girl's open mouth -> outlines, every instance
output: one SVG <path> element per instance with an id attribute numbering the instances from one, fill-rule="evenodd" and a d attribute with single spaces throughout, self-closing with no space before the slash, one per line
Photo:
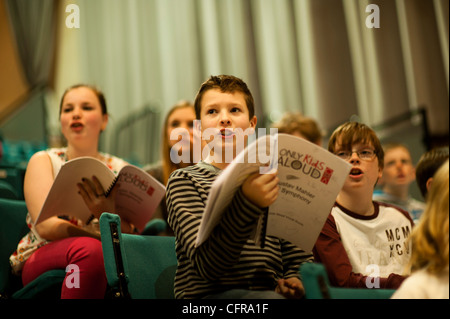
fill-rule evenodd
<path id="1" fill-rule="evenodd" d="M 83 129 L 84 125 L 82 123 L 76 122 L 74 124 L 73 122 L 70 126 L 70 128 L 74 131 L 79 131 Z"/>

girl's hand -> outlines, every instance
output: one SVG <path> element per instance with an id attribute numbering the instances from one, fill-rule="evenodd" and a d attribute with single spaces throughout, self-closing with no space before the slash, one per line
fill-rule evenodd
<path id="1" fill-rule="evenodd" d="M 89 209 L 92 214 L 91 218 L 95 218 L 99 219 L 101 214 L 104 212 L 115 213 L 115 203 L 114 199 L 116 193 L 120 187 L 120 183 L 116 183 L 112 191 L 108 197 L 106 197 L 102 186 L 98 179 L 94 175 L 91 180 L 86 178 L 82 178 L 82 183 L 77 184 L 79 188 L 79 192 Z M 133 224 L 122 218 L 121 221 L 121 229 L 123 233 L 134 233 L 135 228 Z"/>
<path id="2" fill-rule="evenodd" d="M 302 282 L 298 279 L 300 278 L 293 277 L 292 278 L 284 279 L 279 279 L 278 281 L 278 285 L 275 290 L 278 293 L 282 295 L 288 299 L 300 299 L 304 297 L 305 291 Z"/>
<path id="3" fill-rule="evenodd" d="M 105 192 L 101 184 L 97 178 L 93 175 L 92 180 L 84 177 L 82 178 L 82 182 L 77 184 L 79 189 L 79 193 L 83 199 L 92 214 L 95 218 L 99 218 L 102 213 L 105 212 L 115 213 L 115 209 L 114 194 L 111 194 L 111 196 L 105 197 Z M 117 183 L 115 188 L 114 186 L 114 193 L 119 186 Z"/>

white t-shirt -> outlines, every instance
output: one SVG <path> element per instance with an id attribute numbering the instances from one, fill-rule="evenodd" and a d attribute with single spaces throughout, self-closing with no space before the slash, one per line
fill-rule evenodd
<path id="1" fill-rule="evenodd" d="M 354 272 L 373 277 L 387 277 L 390 273 L 402 274 L 409 260 L 411 251 L 411 245 L 406 242 L 412 229 L 411 221 L 395 207 L 379 204 L 378 214 L 374 216 L 361 216 L 346 212 L 340 206 L 334 206 L 331 213 L 335 221 L 336 228 L 340 235 L 342 243 L 346 251 Z"/>

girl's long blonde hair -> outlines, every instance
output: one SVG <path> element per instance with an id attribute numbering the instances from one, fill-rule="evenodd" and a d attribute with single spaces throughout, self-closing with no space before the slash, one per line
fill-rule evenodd
<path id="1" fill-rule="evenodd" d="M 428 273 L 434 274 L 438 274 L 447 268 L 449 264 L 449 161 L 447 160 L 439 169 L 434 176 L 431 188 L 428 195 L 427 206 L 418 224 L 413 230 L 410 238 L 412 245 L 412 249 L 410 262 L 411 272 L 421 269 L 425 269 Z"/>
<path id="2" fill-rule="evenodd" d="M 162 169 L 163 171 L 163 181 L 164 185 L 166 185 L 170 175 L 173 171 L 177 169 L 182 167 L 182 165 L 173 163 L 170 157 L 170 150 L 171 148 L 169 140 L 169 136 L 167 136 L 167 132 L 169 123 L 169 119 L 170 115 L 174 113 L 177 110 L 185 108 L 192 108 L 194 111 L 194 105 L 188 101 L 182 100 L 172 107 L 172 108 L 166 115 L 164 123 L 162 132 L 163 140 L 161 144 Z M 188 165 L 192 164 L 192 160 L 191 163 L 187 163 L 184 165 Z"/>

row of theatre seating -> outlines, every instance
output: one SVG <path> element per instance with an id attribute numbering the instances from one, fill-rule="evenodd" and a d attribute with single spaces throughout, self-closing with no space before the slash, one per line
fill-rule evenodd
<path id="1" fill-rule="evenodd" d="M 0 198 L 16 199 L 23 200 L 23 183 L 26 167 L 28 161 L 34 153 L 47 148 L 46 143 L 42 142 L 42 143 L 23 141 L 14 141 L 2 140 L 0 145 L 1 149 L 0 154 Z"/>
<path id="2" fill-rule="evenodd" d="M 177 262 L 174 237 L 122 234 L 120 230 L 120 218 L 116 215 L 108 213 L 102 213 L 100 220 L 100 227 L 105 267 L 109 288 L 106 298 L 159 299 L 174 299 L 173 286 Z M 24 299 L 37 298 L 59 298 L 66 274 L 65 269 L 56 269 L 43 274 L 25 287 L 22 286 L 20 279 L 12 274 L 9 262 L 9 257 L 16 248 L 18 241 L 29 231 L 25 221 L 27 210 L 24 200 L 6 199 L 0 199 L 0 298 Z M 334 287 L 330 285 L 325 269 L 322 264 L 308 263 L 299 268 L 305 289 L 307 299 L 388 299 L 392 294 L 394 290 L 378 289 L 355 289 Z"/>

